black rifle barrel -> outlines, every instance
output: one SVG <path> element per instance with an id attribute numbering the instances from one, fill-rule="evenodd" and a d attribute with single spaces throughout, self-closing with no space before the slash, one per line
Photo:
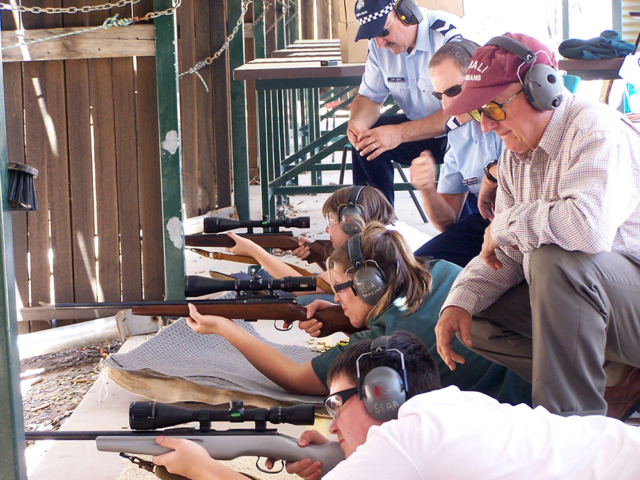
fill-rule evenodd
<path id="1" fill-rule="evenodd" d="M 316 291 L 316 278 L 313 276 L 291 276 L 280 279 L 264 279 L 260 277 L 254 277 L 250 279 L 222 280 L 199 276 L 186 276 L 185 281 L 185 297 L 197 297 L 217 292 L 228 291 L 257 291 L 268 290 L 266 291 L 280 290 L 288 292 L 307 291 Z"/>
<path id="2" fill-rule="evenodd" d="M 197 421 L 202 422 L 229 421 L 234 423 L 248 421 L 263 422 L 267 421 L 274 424 L 287 423 L 295 425 L 314 425 L 314 409 L 312 405 L 296 405 L 288 407 L 280 407 L 244 409 L 240 401 L 234 409 L 234 401 L 231 408 L 227 410 L 217 409 L 193 409 L 155 402 L 131 402 L 129 412 L 129 422 L 132 430 L 150 430 L 174 426 Z"/>
<path id="3" fill-rule="evenodd" d="M 288 228 L 310 228 L 310 217 L 304 217 L 286 218 L 279 220 L 269 220 L 253 221 L 255 220 L 242 221 L 216 217 L 204 217 L 204 233 L 218 233 L 241 228 L 250 228 L 277 229 L 281 227 Z"/>

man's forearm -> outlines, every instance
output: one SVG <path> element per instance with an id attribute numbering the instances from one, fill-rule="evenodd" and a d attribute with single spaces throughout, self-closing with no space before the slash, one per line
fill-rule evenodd
<path id="1" fill-rule="evenodd" d="M 358 94 L 352 103 L 350 109 L 350 118 L 349 122 L 357 123 L 365 129 L 371 128 L 378 120 L 381 114 L 381 105 L 368 99 L 367 97 Z"/>
<path id="2" fill-rule="evenodd" d="M 423 206 L 426 214 L 433 226 L 441 232 L 445 231 L 453 226 L 457 221 L 459 213 L 455 212 L 451 205 L 444 199 L 443 195 L 437 192 L 437 186 L 433 184 L 422 190 Z"/>

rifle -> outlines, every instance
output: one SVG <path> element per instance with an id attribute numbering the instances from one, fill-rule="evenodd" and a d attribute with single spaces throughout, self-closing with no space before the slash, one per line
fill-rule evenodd
<path id="1" fill-rule="evenodd" d="M 296 298 L 284 298 L 272 290 L 295 291 L 316 291 L 315 277 L 285 277 L 281 279 L 262 279 L 258 276 L 248 280 L 221 280 L 197 276 L 186 276 L 185 281 L 185 292 L 187 297 L 196 297 L 220 291 L 236 291 L 239 295 L 234 299 L 220 299 L 176 301 L 105 302 L 101 303 L 56 304 L 55 308 L 131 308 L 134 315 L 148 316 L 189 317 L 188 303 L 194 304 L 200 313 L 206 315 L 215 315 L 231 318 L 239 318 L 250 321 L 259 320 L 283 320 L 290 325 L 285 329 L 275 327 L 279 330 L 290 330 L 293 322 L 307 320 L 306 308 L 297 304 Z M 360 330 L 352 325 L 340 306 L 337 305 L 315 313 L 314 317 L 323 324 L 319 336 L 324 337 L 337 332 L 342 332 L 348 335 Z"/>
<path id="2" fill-rule="evenodd" d="M 283 298 L 272 290 L 301 291 L 305 289 L 312 291 L 316 289 L 315 277 L 288 277 L 278 280 L 274 279 L 266 280 L 257 277 L 247 280 L 219 280 L 197 276 L 187 276 L 185 282 L 185 294 L 189 297 L 196 297 L 216 291 L 226 290 L 239 292 L 238 298 L 231 300 L 200 300 L 180 302 L 154 302 L 150 304 L 133 306 L 132 311 L 133 315 L 154 316 L 189 316 L 188 303 L 193 303 L 201 314 L 216 315 L 231 318 L 241 318 L 247 320 L 283 320 L 290 325 L 285 330 L 291 329 L 293 321 L 307 321 L 306 308 L 297 304 L 297 298 Z M 325 337 L 338 331 L 349 335 L 359 330 L 351 324 L 340 306 L 336 306 L 315 313 L 314 317 L 323 324 L 319 337 Z M 265 290 L 272 293 L 265 294 Z"/>
<path id="3" fill-rule="evenodd" d="M 212 260 L 223 260 L 252 265 L 256 265 L 260 263 L 254 257 L 233 254 L 229 254 L 221 252 L 214 252 L 197 248 L 190 248 L 191 251 L 197 254 Z M 282 262 L 293 269 L 302 276 L 314 276 L 316 275 L 296 265 L 286 262 Z M 316 277 L 317 286 L 326 293 L 332 293 L 331 286 L 321 278 Z"/>
<path id="4" fill-rule="evenodd" d="M 261 457 L 274 458 L 282 460 L 281 472 L 284 467 L 284 461 L 297 461 L 307 458 L 321 461 L 323 476 L 345 458 L 337 442 L 299 447 L 296 439 L 266 427 L 267 421 L 273 424 L 314 425 L 314 407 L 310 405 L 297 405 L 286 407 L 244 409 L 242 400 L 232 400 L 228 410 L 216 409 L 194 409 L 153 402 L 131 402 L 129 409 L 130 432 L 107 431 L 45 431 L 25 432 L 26 440 L 95 440 L 98 451 L 115 452 L 146 470 L 151 471 L 161 478 L 177 480 L 185 477 L 168 473 L 164 467 L 155 465 L 150 461 L 128 454 L 159 455 L 173 450 L 157 445 L 155 439 L 158 435 L 191 440 L 203 446 L 213 459 L 229 460 L 244 456 L 257 456 L 256 468 L 262 472 L 273 473 L 260 467 L 259 462 Z M 231 429 L 222 431 L 211 429 L 211 421 L 228 421 L 234 423 L 253 421 L 255 425 L 254 429 Z M 199 422 L 199 428 L 165 428 L 190 422 Z"/>
<path id="5" fill-rule="evenodd" d="M 240 221 L 214 217 L 206 217 L 203 221 L 203 234 L 185 235 L 185 245 L 189 247 L 233 247 L 236 243 L 225 234 L 220 233 L 239 228 L 246 228 L 247 232 L 238 235 L 250 240 L 264 248 L 276 248 L 284 250 L 293 250 L 299 247 L 298 241 L 290 231 L 280 231 L 280 228 L 310 228 L 310 217 L 286 218 L 282 220 L 270 220 L 266 218 L 261 221 Z M 330 242 L 325 240 L 317 240 L 307 245 L 310 249 L 310 256 L 305 260 L 309 263 L 323 262 L 327 255 Z M 263 233 L 254 233 L 254 228 L 262 228 Z"/>

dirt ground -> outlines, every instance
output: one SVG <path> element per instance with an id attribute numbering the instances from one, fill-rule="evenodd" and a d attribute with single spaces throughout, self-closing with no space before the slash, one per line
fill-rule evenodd
<path id="1" fill-rule="evenodd" d="M 73 412 L 98 377 L 100 361 L 111 353 L 117 352 L 121 345 L 121 341 L 112 341 L 40 356 L 21 360 L 21 387 L 23 403 L 25 431 L 45 430 L 57 430 Z M 34 442 L 26 442 L 28 447 Z"/>

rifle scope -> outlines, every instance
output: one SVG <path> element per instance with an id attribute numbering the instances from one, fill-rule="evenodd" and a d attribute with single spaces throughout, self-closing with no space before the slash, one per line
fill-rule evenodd
<path id="1" fill-rule="evenodd" d="M 279 220 L 272 220 L 266 219 L 259 221 L 247 220 L 249 221 L 242 221 L 216 217 L 204 217 L 204 233 L 218 233 L 240 228 L 248 228 L 250 234 L 254 228 L 272 229 L 276 231 L 281 227 L 288 228 L 310 228 L 310 217 L 304 217 L 286 218 Z"/>
<path id="2" fill-rule="evenodd" d="M 129 421 L 131 430 L 150 430 L 174 426 L 192 422 L 200 422 L 201 427 L 210 425 L 210 422 L 221 421 L 237 422 L 252 421 L 259 423 L 269 422 L 273 424 L 289 423 L 295 425 L 314 425 L 314 405 L 297 405 L 285 407 L 258 408 L 244 410 L 242 401 L 235 400 L 230 402 L 232 408 L 226 409 L 193 409 L 154 402 L 131 402 L 129 410 Z"/>
<path id="3" fill-rule="evenodd" d="M 312 276 L 291 276 L 280 279 L 264 279 L 258 276 L 243 280 L 238 279 L 234 280 L 221 280 L 194 275 L 185 277 L 185 297 L 197 297 L 212 293 L 226 291 L 243 291 L 280 290 L 288 292 L 305 291 L 316 291 L 316 278 Z"/>

